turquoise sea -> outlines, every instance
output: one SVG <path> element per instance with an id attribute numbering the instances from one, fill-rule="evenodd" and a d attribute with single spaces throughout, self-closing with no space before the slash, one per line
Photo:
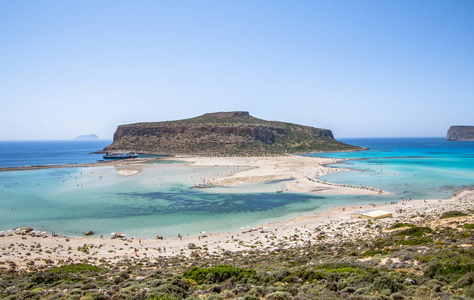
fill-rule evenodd
<path id="1" fill-rule="evenodd" d="M 170 238 L 180 235 L 198 235 L 200 231 L 215 232 L 236 231 L 243 227 L 254 227 L 276 221 L 287 220 L 297 216 L 323 211 L 335 206 L 398 201 L 401 197 L 418 199 L 429 198 L 448 198 L 459 189 L 474 186 L 474 142 L 447 142 L 441 138 L 421 139 L 343 139 L 344 142 L 371 148 L 367 151 L 344 153 L 310 154 L 317 156 L 327 156 L 349 159 L 341 165 L 354 171 L 331 174 L 321 178 L 328 181 L 372 186 L 393 192 L 392 196 L 362 196 L 310 195 L 294 193 L 274 193 L 282 186 L 281 181 L 228 188 L 195 189 L 190 187 L 207 179 L 235 171 L 236 168 L 216 167 L 212 168 L 192 167 L 180 162 L 158 164 L 143 167 L 142 173 L 132 176 L 119 176 L 113 167 L 71 168 L 0 172 L 0 232 L 17 227 L 29 226 L 38 230 L 73 236 L 80 236 L 89 229 L 107 237 L 111 232 L 125 232 L 129 236 L 154 238 L 158 234 Z M 71 142 L 64 142 L 65 149 L 73 149 L 71 159 L 59 163 L 70 163 L 99 160 L 88 153 L 104 148 L 108 142 L 93 149 Z M 47 164 L 57 164 L 54 156 L 47 153 L 48 143 L 52 153 L 61 153 L 61 148 L 55 142 L 44 142 L 41 164 L 32 159 L 24 165 Z M 6 149 L 12 153 L 25 153 L 20 144 L 5 146 L 5 144 L 19 142 L 0 142 L 0 157 L 4 156 Z M 0 166 L 5 166 L 5 162 L 0 159 Z M 27 151 L 35 152 L 34 146 Z"/>
<path id="2" fill-rule="evenodd" d="M 353 169 L 351 172 L 333 173 L 321 178 L 333 182 L 377 187 L 384 190 L 390 191 L 401 197 L 417 199 L 428 198 L 447 198 L 459 190 L 474 186 L 474 141 L 456 142 L 449 142 L 444 138 L 373 138 L 371 139 L 343 139 L 344 142 L 369 148 L 369 150 L 363 151 L 340 153 L 314 154 L 309 155 L 348 159 L 338 166 Z"/>

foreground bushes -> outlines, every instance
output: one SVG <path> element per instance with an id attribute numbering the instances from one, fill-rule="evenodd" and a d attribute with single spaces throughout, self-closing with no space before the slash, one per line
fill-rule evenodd
<path id="1" fill-rule="evenodd" d="M 39 284 L 43 283 L 46 284 L 50 284 L 61 280 L 77 282 L 79 281 L 83 281 L 83 277 L 79 274 L 85 274 L 90 276 L 99 275 L 97 274 L 104 271 L 107 269 L 100 267 L 96 266 L 87 264 L 73 264 L 69 265 L 65 265 L 60 267 L 53 268 L 45 272 L 38 272 L 34 274 L 32 278 L 32 282 Z"/>
<path id="2" fill-rule="evenodd" d="M 411 227 L 397 232 L 381 233 L 373 238 L 354 242 L 345 242 L 318 244 L 309 243 L 303 246 L 283 248 L 275 248 L 270 251 L 256 249 L 220 255 L 206 255 L 188 258 L 182 256 L 166 258 L 143 257 L 111 263 L 104 260 L 98 266 L 90 264 L 65 264 L 57 266 L 30 265 L 30 270 L 24 271 L 11 262 L 0 267 L 0 298 L 15 299 L 157 299 L 165 300 L 232 299 L 262 300 L 267 299 L 289 300 L 314 299 L 469 299 L 474 298 L 474 248 L 467 245 L 472 245 L 473 238 L 468 234 L 472 224 L 456 220 L 454 226 L 431 229 L 403 223 L 392 227 Z"/>
<path id="3" fill-rule="evenodd" d="M 458 217 L 467 216 L 467 214 L 460 211 L 449 211 L 444 213 L 443 213 L 440 218 L 441 219 L 451 218 Z"/>
<path id="4" fill-rule="evenodd" d="M 256 271 L 252 269 L 246 269 L 236 268 L 232 266 L 224 265 L 220 265 L 210 268 L 200 268 L 194 267 L 190 270 L 185 272 L 183 275 L 184 278 L 191 279 L 199 284 L 206 283 L 218 283 L 223 282 L 231 278 L 235 278 L 239 282 L 245 282 L 252 276 L 256 275 Z"/>

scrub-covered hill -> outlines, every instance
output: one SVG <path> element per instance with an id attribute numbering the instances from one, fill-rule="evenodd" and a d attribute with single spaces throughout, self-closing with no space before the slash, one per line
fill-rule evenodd
<path id="1" fill-rule="evenodd" d="M 332 132 L 329 130 L 276 121 L 267 121 L 250 116 L 248 112 L 220 112 L 206 114 L 194 118 L 174 121 L 139 123 L 118 126 L 112 144 L 103 151 L 124 150 L 165 154 L 222 155 L 226 156 L 241 155 L 254 156 L 309 152 L 357 150 L 361 148 L 342 143 L 334 139 Z"/>

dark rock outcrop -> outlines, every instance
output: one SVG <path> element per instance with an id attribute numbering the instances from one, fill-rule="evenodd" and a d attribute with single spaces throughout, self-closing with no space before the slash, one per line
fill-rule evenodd
<path id="1" fill-rule="evenodd" d="M 261 155 L 302 152 L 352 150 L 359 148 L 344 144 L 335 140 L 330 130 L 281 122 L 263 120 L 250 116 L 248 112 L 221 112 L 205 114 L 199 117 L 184 120 L 123 125 L 119 125 L 114 135 L 113 143 L 103 151 L 123 150 L 149 152 L 168 154 L 231 155 Z"/>
<path id="2" fill-rule="evenodd" d="M 450 141 L 474 141 L 474 126 L 451 126 L 448 131 L 447 134 L 447 140 Z"/>

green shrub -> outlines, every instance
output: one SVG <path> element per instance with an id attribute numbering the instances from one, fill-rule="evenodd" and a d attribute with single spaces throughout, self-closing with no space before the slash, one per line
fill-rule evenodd
<path id="1" fill-rule="evenodd" d="M 395 235 L 400 236 L 411 236 L 420 237 L 427 233 L 431 233 L 432 232 L 431 228 L 427 227 L 419 227 L 415 226 L 415 227 L 410 228 L 399 232 Z"/>
<path id="2" fill-rule="evenodd" d="M 463 228 L 464 226 L 464 229 L 466 229 L 470 230 L 474 229 L 474 224 L 464 224 Z"/>
<path id="3" fill-rule="evenodd" d="M 464 275 L 455 283 L 454 287 L 458 288 L 462 288 L 474 285 L 474 272 L 469 272 Z"/>
<path id="4" fill-rule="evenodd" d="M 391 295 L 391 300 L 401 300 L 406 298 L 402 295 L 403 294 L 398 293 L 395 293 Z"/>
<path id="5" fill-rule="evenodd" d="M 422 245 L 430 243 L 434 242 L 433 241 L 431 238 L 417 237 L 418 238 L 413 238 L 405 240 L 400 241 L 396 244 L 403 245 L 407 245 L 411 246 Z"/>
<path id="6" fill-rule="evenodd" d="M 287 292 L 284 292 L 278 291 L 273 293 L 272 293 L 266 296 L 265 300 L 290 300 L 293 298 L 291 294 Z"/>
<path id="7" fill-rule="evenodd" d="M 51 284 L 61 280 L 78 282 L 83 280 L 82 276 L 78 274 L 91 273 L 97 273 L 107 270 L 101 267 L 85 264 L 71 264 L 53 268 L 44 272 L 38 272 L 33 275 L 31 281 L 38 284 L 42 283 L 47 284 Z"/>
<path id="8" fill-rule="evenodd" d="M 256 275 L 256 271 L 252 269 L 235 268 L 235 267 L 227 265 L 220 265 L 210 268 L 200 268 L 194 267 L 190 270 L 184 272 L 183 277 L 193 280 L 199 284 L 208 283 L 218 283 L 223 282 L 233 277 L 235 278 L 237 282 L 244 282 L 250 277 Z"/>
<path id="9" fill-rule="evenodd" d="M 474 271 L 474 263 L 441 263 L 437 260 L 432 260 L 424 270 L 424 276 L 434 278 L 439 277 L 437 276 L 455 275 L 455 278 L 458 278 L 466 274 Z M 468 280 L 470 279 L 465 279 Z"/>
<path id="10" fill-rule="evenodd" d="M 178 286 L 171 284 L 167 283 L 169 284 L 164 284 L 152 289 L 147 293 L 149 299 L 158 299 L 169 300 L 173 299 L 177 300 L 184 299 L 186 298 L 187 294 L 186 290 Z"/>
<path id="11" fill-rule="evenodd" d="M 397 281 L 390 277 L 381 275 L 375 278 L 373 284 L 372 283 L 372 288 L 377 291 L 386 290 L 390 290 L 390 293 L 395 293 L 403 289 L 403 285 L 397 282 Z"/>
<path id="12" fill-rule="evenodd" d="M 398 223 L 398 222 L 394 224 L 387 229 L 394 229 L 406 227 L 415 227 L 415 225 L 406 223 Z"/>
<path id="13" fill-rule="evenodd" d="M 351 267 L 342 267 L 338 268 L 330 269 L 326 270 L 327 273 L 340 273 L 338 274 L 345 273 L 359 274 L 361 275 L 365 274 L 365 272 L 359 268 Z"/>
<path id="14" fill-rule="evenodd" d="M 39 272 L 40 273 L 36 273 L 32 278 L 32 282 L 39 284 L 43 283 L 46 284 L 50 284 L 59 281 L 63 279 L 60 275 L 55 273 L 51 273 Z"/>
<path id="15" fill-rule="evenodd" d="M 59 267 L 54 268 L 47 272 L 57 273 L 70 274 L 78 273 L 95 272 L 101 272 L 106 270 L 104 268 L 92 265 L 84 264 L 72 264 L 70 265 L 66 265 Z"/>
<path id="16" fill-rule="evenodd" d="M 441 215 L 440 219 L 452 218 L 455 217 L 466 216 L 468 215 L 460 211 L 448 211 L 450 212 L 446 212 Z"/>
<path id="17" fill-rule="evenodd" d="M 466 289 L 466 296 L 470 298 L 474 298 L 474 285 Z"/>
<path id="18" fill-rule="evenodd" d="M 151 295 L 153 296 L 148 296 L 148 300 L 175 300 L 177 299 L 173 297 L 168 295 Z"/>

